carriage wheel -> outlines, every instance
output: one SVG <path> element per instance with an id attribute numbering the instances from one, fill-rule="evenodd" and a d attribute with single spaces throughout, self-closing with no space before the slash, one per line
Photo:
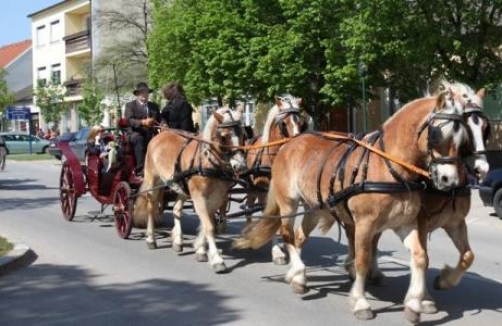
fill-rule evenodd
<path id="1" fill-rule="evenodd" d="M 73 179 L 73 175 L 70 166 L 65 162 L 62 167 L 60 177 L 60 200 L 62 212 L 65 219 L 69 221 L 72 221 L 75 215 L 77 204 L 77 198 L 76 194 Z"/>
<path id="2" fill-rule="evenodd" d="M 113 206 L 114 208 L 114 216 L 115 226 L 119 235 L 122 239 L 126 239 L 130 235 L 132 228 L 132 220 L 133 202 L 133 198 L 131 198 L 131 189 L 128 183 L 121 181 L 116 187 L 114 194 Z"/>

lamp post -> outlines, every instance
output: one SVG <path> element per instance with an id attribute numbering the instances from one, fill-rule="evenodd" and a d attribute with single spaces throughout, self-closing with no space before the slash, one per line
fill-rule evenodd
<path id="1" fill-rule="evenodd" d="M 358 72 L 361 78 L 362 88 L 362 100 L 363 120 L 363 126 L 362 128 L 363 132 L 367 132 L 367 111 L 366 94 L 365 81 L 367 74 L 367 67 L 365 63 L 361 61 L 358 65 Z"/>

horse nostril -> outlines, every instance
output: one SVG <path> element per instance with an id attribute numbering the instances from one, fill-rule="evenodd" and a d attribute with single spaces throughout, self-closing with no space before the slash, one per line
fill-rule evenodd
<path id="1" fill-rule="evenodd" d="M 441 178 L 441 182 L 446 185 L 448 184 L 449 180 L 450 179 L 446 176 L 442 176 Z"/>

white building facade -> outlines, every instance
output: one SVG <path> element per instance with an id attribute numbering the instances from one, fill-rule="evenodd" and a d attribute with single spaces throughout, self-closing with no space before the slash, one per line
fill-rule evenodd
<path id="1" fill-rule="evenodd" d="M 33 46 L 32 50 L 33 60 L 33 86 L 35 90 L 37 85 L 51 83 L 65 85 L 67 93 L 65 100 L 68 104 L 68 109 L 57 126 L 61 132 L 78 130 L 82 124 L 78 116 L 77 109 L 82 100 L 81 90 L 91 58 L 91 19 L 90 0 L 66 0 L 29 15 L 32 21 L 32 32 Z M 40 127 L 44 129 L 53 127 L 46 124 L 41 113 L 40 115 Z M 39 108 L 35 107 L 36 112 L 40 112 Z"/>

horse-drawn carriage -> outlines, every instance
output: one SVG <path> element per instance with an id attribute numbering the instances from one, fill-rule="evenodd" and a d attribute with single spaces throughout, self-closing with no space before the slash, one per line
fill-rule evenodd
<path id="1" fill-rule="evenodd" d="M 132 219 L 132 213 L 135 195 L 141 184 L 142 179 L 138 178 L 134 173 L 135 169 L 135 160 L 131 145 L 125 133 L 127 123 L 121 118 L 117 128 L 101 130 L 114 148 L 114 158 L 108 158 L 104 161 L 102 151 L 94 142 L 94 137 L 90 137 L 87 146 L 85 163 L 80 162 L 78 158 L 73 152 L 68 143 L 60 143 L 59 147 L 66 159 L 63 163 L 60 176 L 60 202 L 63 215 L 66 220 L 72 221 L 76 212 L 78 199 L 87 192 L 97 201 L 101 204 L 101 214 L 107 206 L 112 206 L 115 226 L 120 237 L 125 239 L 129 236 L 133 226 Z M 172 198 L 172 193 L 166 188 L 165 195 L 166 203 Z M 108 164 L 107 159 L 114 160 Z"/>
<path id="2" fill-rule="evenodd" d="M 196 261 L 208 261 L 216 274 L 227 270 L 216 244 L 214 234 L 214 216 L 228 201 L 230 193 L 247 194 L 246 209 L 251 207 L 257 194 L 246 189 L 246 185 L 268 188 L 268 198 L 262 219 L 248 227 L 235 243 L 236 248 L 258 248 L 276 238 L 277 231 L 281 231 L 292 266 L 284 277 L 296 293 L 306 291 L 306 271 L 300 253 L 312 230 L 321 223 L 329 227 L 336 221 L 344 226 L 349 244 L 349 252 L 346 267 L 354 282 L 350 296 L 356 318 L 367 319 L 374 317 L 365 295 L 365 280 L 383 277 L 378 267 L 375 253 L 381 232 L 389 228 L 396 231 L 412 254 L 410 286 L 405 299 L 405 311 L 407 320 L 417 323 L 421 314 L 438 311 L 425 286 L 427 263 L 426 234 L 438 228 L 444 228 L 460 252 L 459 264 L 454 268 L 446 267 L 438 278 L 435 287 L 444 289 L 456 286 L 474 259 L 468 243 L 465 220 L 471 199 L 459 190 L 466 189 L 465 144 L 473 145 L 468 151 L 481 161 L 486 139 L 484 135 L 488 124 L 480 109 L 481 96 L 475 101 L 461 92 L 454 92 L 450 89 L 435 96 L 411 102 L 404 107 L 379 130 L 361 137 L 336 133 L 316 133 L 295 137 L 304 130 L 304 124 L 299 117 L 298 102 L 281 100 L 269 114 L 262 139 L 256 143 L 244 145 L 240 115 L 230 110 L 219 110 L 212 116 L 201 137 L 170 131 L 162 132 L 150 142 L 145 163 L 145 177 L 141 185 L 131 179 L 132 162 L 121 166 L 110 180 L 107 188 L 100 189 L 99 163 L 89 154 L 87 165 L 83 167 L 73 159 L 71 153 L 61 172 L 61 205 L 66 219 L 74 218 L 76 199 L 88 189 L 103 204 L 113 204 L 116 227 L 122 237 L 127 237 L 133 224 L 132 220 L 147 224 L 147 247 L 156 249 L 155 224 L 166 189 L 172 190 L 174 226 L 171 234 L 173 251 L 183 251 L 183 237 L 180 223 L 184 201 L 191 198 L 202 226 L 194 245 Z M 293 231 L 293 219 L 300 204 L 305 207 L 302 225 Z M 260 163 L 268 161 L 268 168 L 272 168 L 272 181 L 268 173 L 260 174 Z M 275 262 L 278 251 L 274 246 L 272 253 Z M 237 183 L 244 185 L 244 189 L 233 188 Z M 282 257 L 277 262 L 284 263 L 286 258 Z M 125 148 L 122 160 L 128 156 Z M 259 202 L 265 203 L 264 195 Z M 249 209 L 243 215 L 252 213 Z"/>

